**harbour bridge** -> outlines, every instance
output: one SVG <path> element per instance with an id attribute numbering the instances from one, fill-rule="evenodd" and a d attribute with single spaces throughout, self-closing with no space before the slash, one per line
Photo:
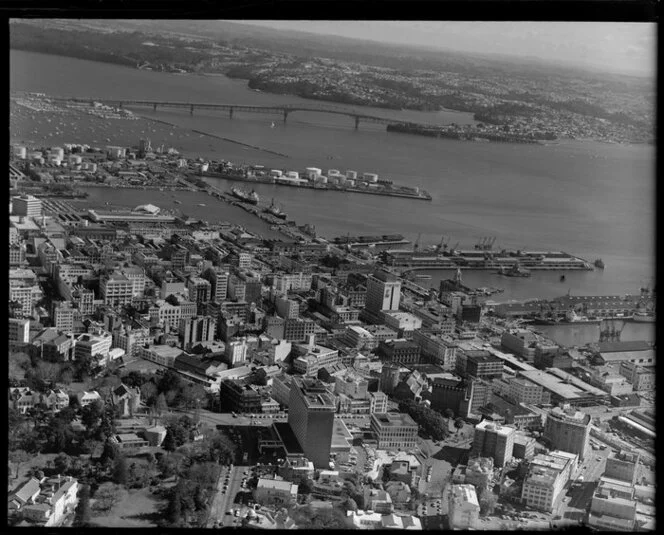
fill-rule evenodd
<path id="1" fill-rule="evenodd" d="M 227 111 L 231 119 L 237 113 L 261 113 L 281 116 L 286 124 L 289 115 L 296 112 L 313 112 L 347 116 L 353 119 L 356 131 L 359 127 L 360 122 L 379 124 L 414 124 L 406 122 L 370 115 L 356 113 L 352 111 L 314 106 L 293 106 L 289 105 L 279 106 L 266 106 L 208 103 L 142 100 L 124 99 L 120 100 L 116 99 L 68 98 L 53 98 L 54 101 L 94 105 L 98 103 L 120 108 L 126 107 L 151 107 L 155 112 L 159 108 L 188 109 L 192 116 L 195 110 L 210 110 Z M 434 126 L 419 123 L 418 126 Z"/>

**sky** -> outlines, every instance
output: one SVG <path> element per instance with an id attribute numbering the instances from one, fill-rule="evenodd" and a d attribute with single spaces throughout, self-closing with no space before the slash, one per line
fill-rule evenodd
<path id="1" fill-rule="evenodd" d="M 250 20 L 242 23 L 264 26 L 276 29 L 295 30 L 397 44 L 422 45 L 429 47 L 480 54 L 489 52 L 497 54 L 535 58 L 604 71 L 654 77 L 656 70 L 656 23 L 564 22 L 488 22 L 454 21 L 267 21 Z"/>

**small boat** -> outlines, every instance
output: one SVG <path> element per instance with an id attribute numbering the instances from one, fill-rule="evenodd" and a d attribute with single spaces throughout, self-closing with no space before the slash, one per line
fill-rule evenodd
<path id="1" fill-rule="evenodd" d="M 199 203 L 198 206 L 203 207 L 204 207 L 207 205 L 203 203 Z"/>
<path id="2" fill-rule="evenodd" d="M 275 128 L 276 126 L 274 120 L 271 124 L 270 128 Z"/>
<path id="3" fill-rule="evenodd" d="M 566 276 L 564 274 L 560 276 L 560 282 L 564 282 L 566 280 Z"/>
<path id="4" fill-rule="evenodd" d="M 605 265 L 602 259 L 596 259 L 594 262 L 594 266 L 598 268 L 599 269 L 604 269 Z"/>
<path id="5" fill-rule="evenodd" d="M 287 214 L 279 207 L 274 203 L 274 199 L 273 198 L 271 204 L 267 209 L 266 207 L 265 212 L 270 214 L 278 218 L 283 220 L 287 219 Z"/>

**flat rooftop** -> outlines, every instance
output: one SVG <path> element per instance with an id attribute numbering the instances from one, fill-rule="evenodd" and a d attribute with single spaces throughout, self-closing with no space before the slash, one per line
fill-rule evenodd
<path id="1" fill-rule="evenodd" d="M 580 399 L 584 399 L 590 396 L 602 397 L 609 395 L 605 392 L 588 385 L 578 386 L 571 382 L 567 383 L 565 379 L 547 372 L 536 370 L 520 370 L 518 373 L 534 383 L 539 385 L 558 396 L 571 401 Z"/>
<path id="2" fill-rule="evenodd" d="M 416 422 L 408 414 L 398 413 L 373 413 L 371 417 L 372 422 L 375 420 L 380 427 L 388 427 L 417 426 Z"/>

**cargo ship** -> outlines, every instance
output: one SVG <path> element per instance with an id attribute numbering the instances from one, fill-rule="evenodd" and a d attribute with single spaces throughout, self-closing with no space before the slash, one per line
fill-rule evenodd
<path id="1" fill-rule="evenodd" d="M 242 201 L 253 205 L 257 205 L 259 201 L 259 197 L 257 193 L 253 190 L 250 192 L 246 192 L 246 191 L 236 187 L 231 187 L 231 194 Z"/>
<path id="2" fill-rule="evenodd" d="M 274 199 L 272 199 L 270 206 L 264 210 L 265 212 L 270 214 L 280 219 L 286 220 L 287 218 L 287 214 L 279 207 L 274 203 Z"/>

